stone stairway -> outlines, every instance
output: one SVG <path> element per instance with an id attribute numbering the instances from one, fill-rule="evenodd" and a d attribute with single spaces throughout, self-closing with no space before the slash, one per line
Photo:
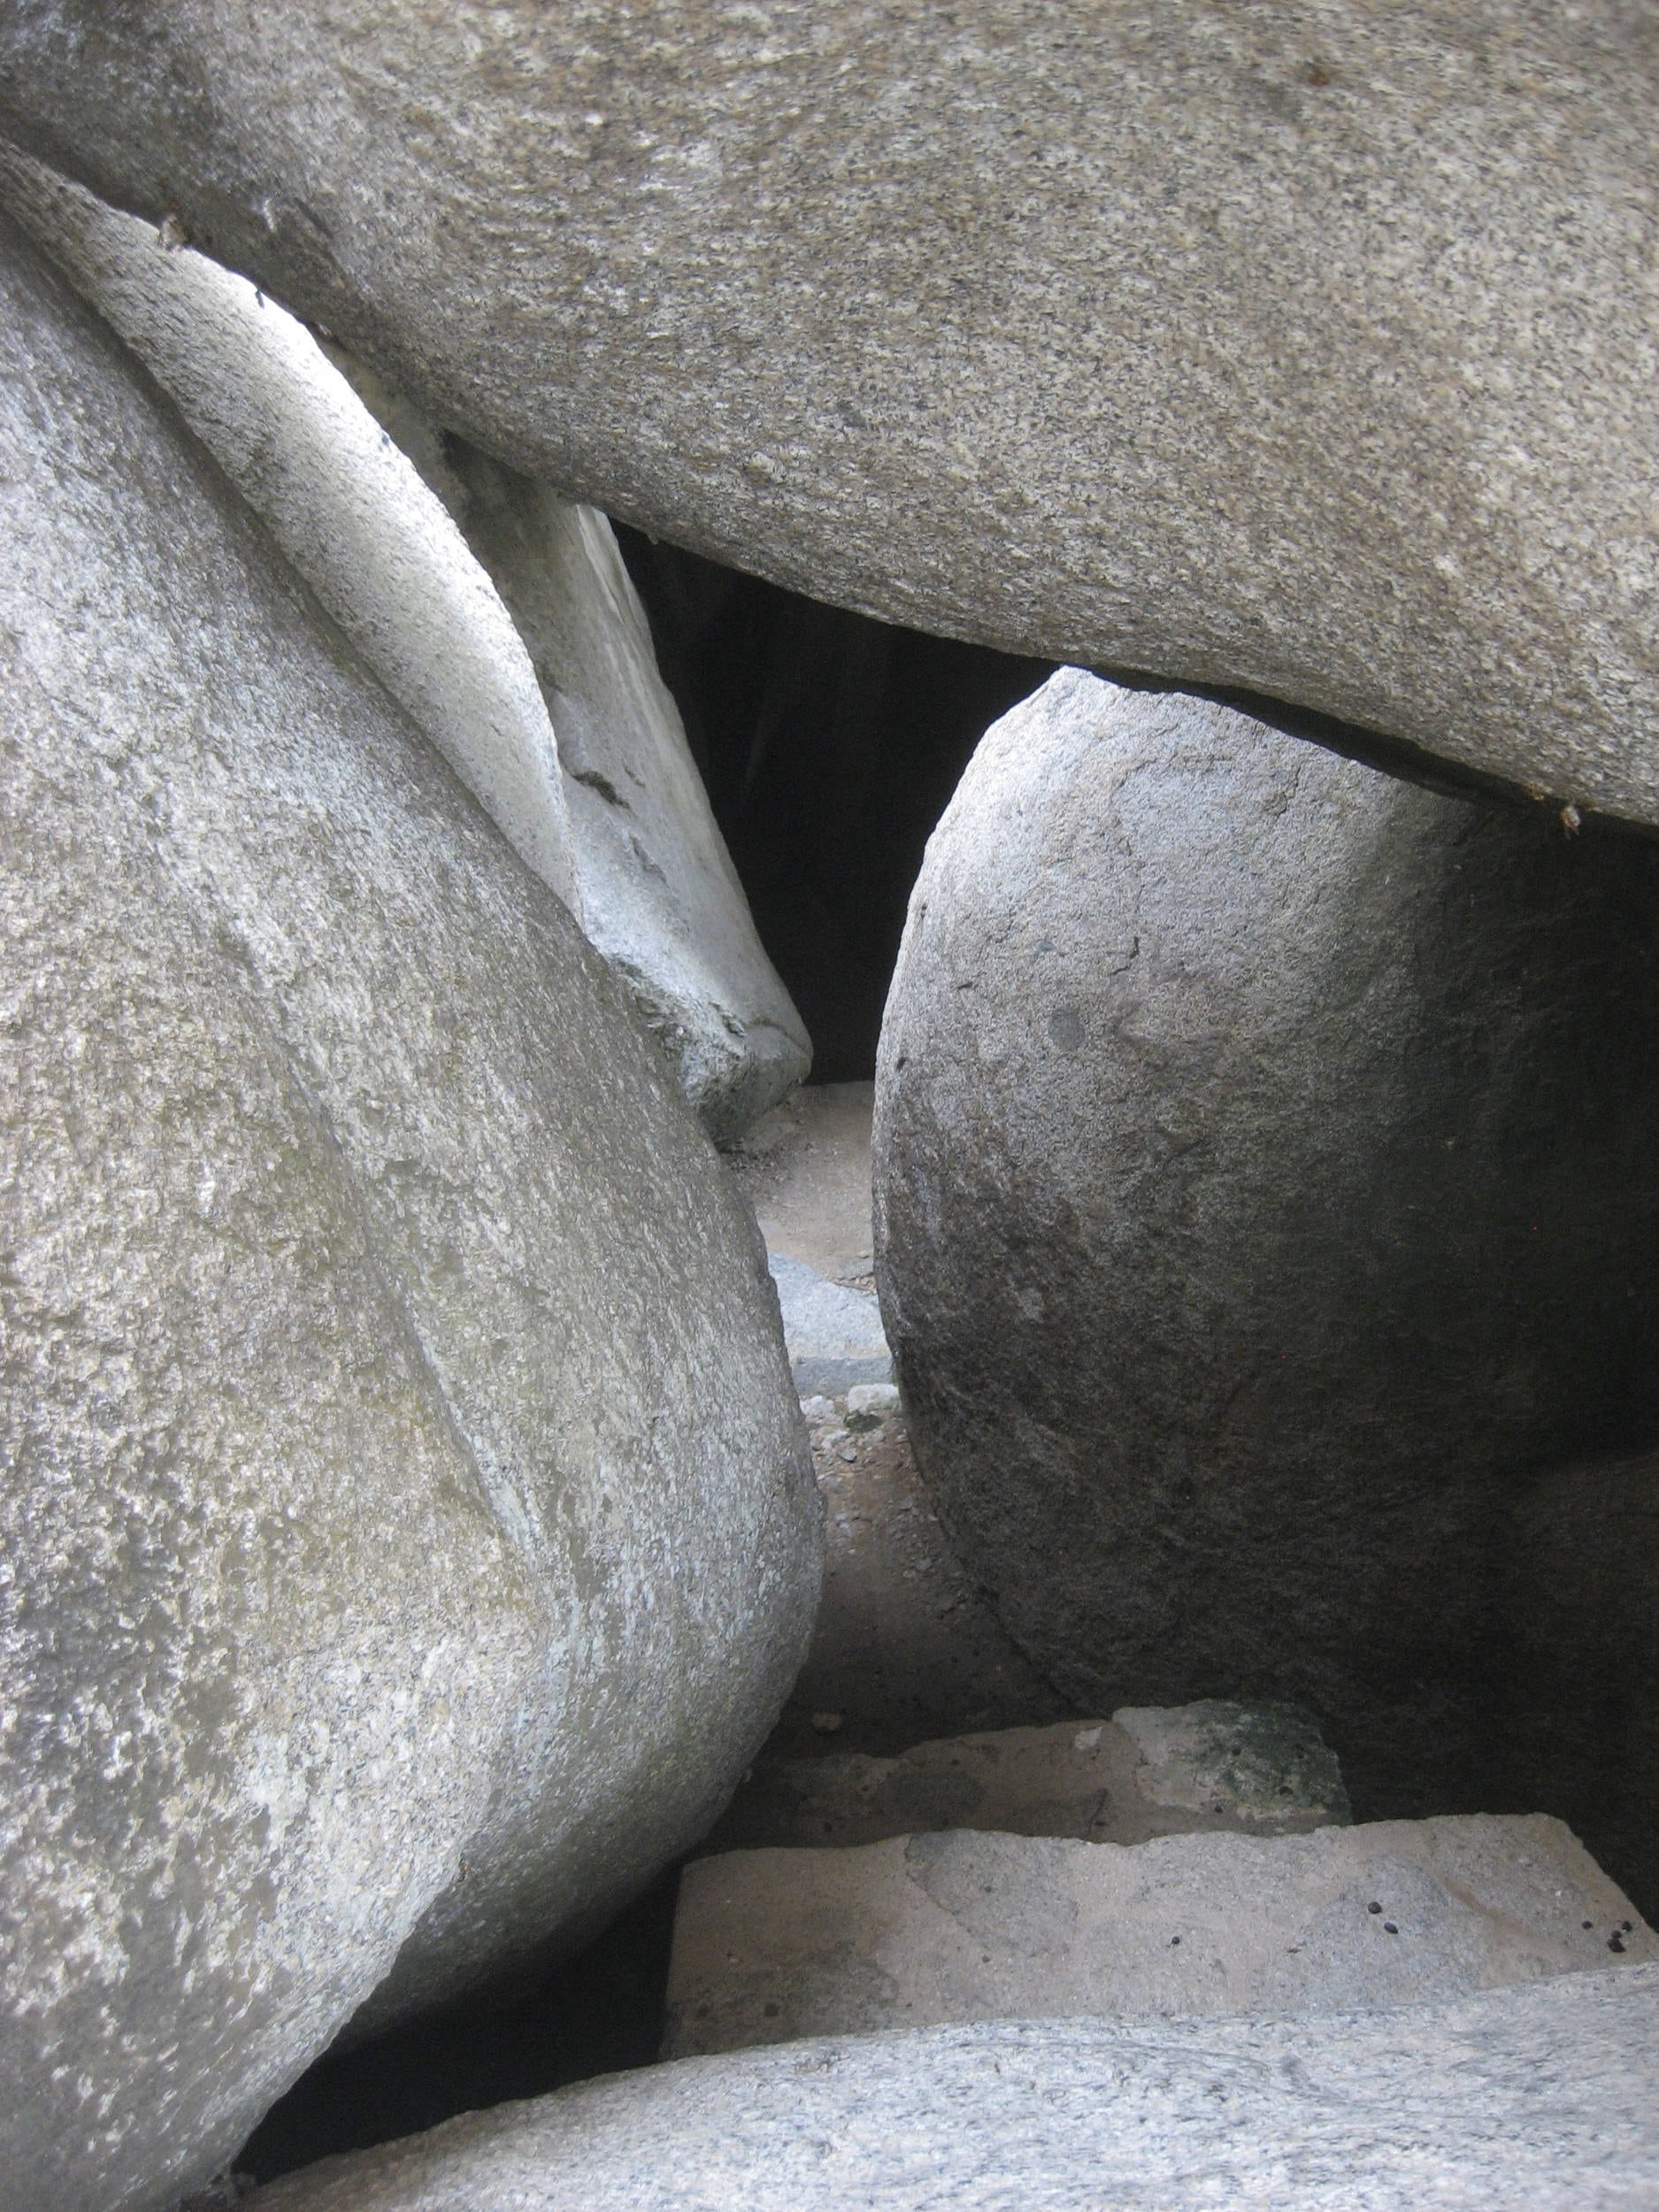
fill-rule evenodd
<path id="1" fill-rule="evenodd" d="M 1124 1708 L 1110 1719 L 1009 1728 L 928 1741 L 890 1758 L 856 1753 L 783 1760 L 759 1768 L 709 1838 L 706 1850 L 726 1852 L 758 1847 L 860 1845 L 917 1832 L 964 1828 L 1128 1845 L 1166 1835 L 1218 1830 L 1262 1835 L 1297 1832 L 1348 1821 L 1349 1809 L 1338 1764 L 1310 1721 L 1293 1708 L 1213 1701 L 1176 1709 Z"/>
<path id="2" fill-rule="evenodd" d="M 818 2035 L 988 2020 L 1348 2012 L 1456 1998 L 1592 1968 L 1659 1959 L 1659 1939 L 1563 1824 L 1547 1816 L 1462 1816 L 1351 1825 L 1337 1764 L 1308 1719 L 1288 1708 L 1210 1703 L 1176 1709 L 1123 1709 L 1110 1720 L 1018 1729 L 926 1744 L 895 1758 L 847 1755 L 780 1763 L 744 1793 L 712 1840 L 729 1846 L 685 1870 L 675 1930 L 664 2056 L 688 2057 Z"/>

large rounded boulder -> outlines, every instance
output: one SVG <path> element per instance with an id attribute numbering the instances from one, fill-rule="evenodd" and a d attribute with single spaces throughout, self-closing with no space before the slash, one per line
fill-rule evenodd
<path id="1" fill-rule="evenodd" d="M 0 641 L 4 660 L 0 933 L 5 1429 L 0 2134 L 10 2205 L 47 2212 L 141 2212 L 203 2180 L 365 1999 L 386 2018 L 588 1926 L 706 1826 L 768 1726 L 802 1655 L 818 1578 L 816 1502 L 764 1257 L 750 1223 L 575 924 L 358 663 L 165 403 L 81 304 L 8 228 L 0 234 Z"/>
<path id="2" fill-rule="evenodd" d="M 0 123 L 99 191 L 190 235 L 344 340 L 434 417 L 522 470 L 674 541 L 844 605 L 995 646 L 1254 693 L 1608 811 L 1659 823 L 1655 350 L 1659 343 L 1659 82 L 1650 11 L 1620 0 L 1550 9 L 1533 0 L 1317 0 L 1295 10 L 1248 0 L 963 0 L 948 15 L 901 0 L 718 10 L 687 0 L 342 0 L 255 11 L 214 0 L 13 0 L 0 27 Z"/>
<path id="3" fill-rule="evenodd" d="M 1479 1809 L 1494 1765 L 1491 1713 L 1505 1671 L 1507 1517 L 1541 1468 L 1659 1433 L 1659 850 L 1632 836 L 1571 834 L 1517 809 L 1437 796 L 1187 697 L 1127 693 L 1066 670 L 987 733 L 932 841 L 913 899 L 882 1038 L 875 1130 L 879 1288 L 920 1463 L 972 1569 L 1025 1647 L 1088 1709 L 1217 1695 L 1299 1699 L 1317 1711 L 1363 1811 Z"/>
<path id="4" fill-rule="evenodd" d="M 606 519 L 437 433 L 350 357 L 328 348 L 241 277 L 111 208 L 49 169 L 0 144 L 0 199 L 155 377 L 375 674 L 461 777 L 527 864 L 570 905 L 664 1049 L 680 1087 L 716 1140 L 730 1140 L 804 1078 L 810 1042 L 760 942 L 654 653 L 647 622 Z"/>
<path id="5" fill-rule="evenodd" d="M 371 671 L 459 775 L 527 864 L 580 916 L 557 744 L 532 664 L 511 617 L 439 499 L 388 437 L 310 332 L 242 278 L 108 206 L 47 168 L 0 144 L 0 202 L 155 378 Z"/>

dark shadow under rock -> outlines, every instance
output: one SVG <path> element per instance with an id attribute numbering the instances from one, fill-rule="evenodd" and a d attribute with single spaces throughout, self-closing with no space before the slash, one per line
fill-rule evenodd
<path id="1" fill-rule="evenodd" d="M 873 1072 L 877 1036 L 911 887 L 928 837 L 986 727 L 1045 679 L 1051 664 L 908 630 L 815 601 L 618 526 L 616 535 L 649 615 L 660 667 L 676 702 L 760 934 L 812 1038 L 816 1081 L 866 1080 Z"/>
<path id="2" fill-rule="evenodd" d="M 264 2183 L 323 2158 L 419 2132 L 460 2113 L 543 2094 L 575 2081 L 654 2062 L 662 2037 L 665 1985 L 680 1871 L 675 1867 L 580 1955 L 530 1982 L 497 1987 L 364 2044 L 321 2058 L 269 2113 L 235 2162 L 236 2170 Z"/>

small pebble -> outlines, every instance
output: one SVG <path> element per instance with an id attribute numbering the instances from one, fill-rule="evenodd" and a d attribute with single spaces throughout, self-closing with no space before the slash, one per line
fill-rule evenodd
<path id="1" fill-rule="evenodd" d="M 856 1448 L 849 1444 L 841 1448 L 839 1456 L 843 1463 L 856 1463 L 857 1456 Z"/>
<path id="2" fill-rule="evenodd" d="M 827 1734 L 840 1732 L 844 1724 L 844 1714 L 839 1711 L 818 1711 L 811 1716 L 811 1725 L 815 1732 Z"/>
<path id="3" fill-rule="evenodd" d="M 1367 1910 L 1372 1916 L 1380 1915 L 1383 1909 L 1379 1902 L 1373 1901 L 1368 1904 Z"/>
<path id="4" fill-rule="evenodd" d="M 1384 1932 L 1392 1934 L 1397 1934 L 1399 1932 L 1397 1924 L 1386 1919 L 1383 1924 Z"/>
<path id="5" fill-rule="evenodd" d="M 1622 1932 L 1616 1931 L 1608 1939 L 1608 1947 L 1609 1951 L 1617 1954 L 1623 1954 L 1626 1948 Z"/>
<path id="6" fill-rule="evenodd" d="M 803 1398 L 800 1401 L 803 1416 L 810 1423 L 826 1423 L 835 1420 L 835 1408 L 833 1401 L 826 1395 L 813 1394 Z"/>

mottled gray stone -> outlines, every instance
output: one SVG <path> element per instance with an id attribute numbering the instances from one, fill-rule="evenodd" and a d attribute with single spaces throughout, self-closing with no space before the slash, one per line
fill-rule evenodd
<path id="1" fill-rule="evenodd" d="M 728 1141 L 802 1079 L 810 1062 L 805 1031 L 759 941 L 671 699 L 658 675 L 645 618 L 604 517 L 568 504 L 455 440 L 445 442 L 349 357 L 325 349 L 277 304 L 188 248 L 164 250 L 153 227 L 115 211 L 41 165 L 0 146 L 0 190 L 13 211 L 156 377 L 375 672 L 473 791 L 525 859 L 572 906 L 590 940 L 619 974 L 711 1135 Z"/>
<path id="2" fill-rule="evenodd" d="M 212 2174 L 269 2103 L 372 1993 L 382 2018 L 587 1923 L 704 1829 L 771 1722 L 803 1650 L 817 1582 L 817 1509 L 759 1240 L 577 927 L 353 656 L 150 382 L 6 225 L 0 253 L 0 633 L 4 661 L 3 961 L 5 1517 L 0 2142 L 8 2203 L 27 2212 L 145 2212 Z"/>
<path id="3" fill-rule="evenodd" d="M 1229 1824 L 1260 1834 L 1347 1818 L 1348 1807 L 1338 1763 L 1325 1744 L 1311 1717 L 1291 1707 L 1208 1700 L 1177 1708 L 1124 1707 L 1113 1715 L 1113 1726 L 1128 1738 L 1137 1755 L 1133 1778 L 1136 1795 L 1168 1818 L 1194 1818 L 1226 1808 Z"/>
<path id="4" fill-rule="evenodd" d="M 880 1294 L 918 1463 L 964 1559 L 1019 1641 L 1079 1707 L 1182 1702 L 1217 1686 L 1306 1705 L 1318 1717 L 1363 1813 L 1481 1809 L 1505 1750 L 1493 1720 L 1509 1666 L 1492 1609 L 1503 1516 L 1540 1465 L 1659 1428 L 1659 853 L 1614 833 L 1571 837 L 1513 809 L 1432 795 L 1194 700 L 1128 693 L 1065 671 L 987 733 L 928 848 L 888 1004 L 877 1084 L 876 1189 Z M 1518 1801 L 1555 1802 L 1539 1775 Z"/>
<path id="5" fill-rule="evenodd" d="M 550 490 L 469 449 L 457 457 L 469 491 L 465 526 L 517 619 L 543 686 L 559 736 L 588 933 L 626 986 L 711 1137 L 727 1144 L 806 1079 L 812 1052 L 803 1023 L 763 946 L 688 746 L 679 710 L 658 672 L 646 617 L 608 520 L 597 509 L 559 501 Z"/>
<path id="6" fill-rule="evenodd" d="M 557 734 L 586 933 L 619 976 L 711 1137 L 728 1145 L 806 1078 L 812 1052 L 805 1029 L 760 940 L 685 735 L 680 712 L 659 674 L 646 616 L 606 517 L 595 508 L 562 502 L 547 485 L 502 465 L 464 440 L 441 436 L 408 401 L 335 345 L 329 350 L 446 504 L 502 595 L 529 652 Z"/>
<path id="7" fill-rule="evenodd" d="M 1645 2212 L 1659 2197 L 1659 1967 L 1577 1976 L 1449 2003 L 1306 2019 L 1176 2020 L 1138 2025 L 1100 2020 L 982 2024 L 790 2045 L 618 2075 L 536 2101 L 461 2118 L 426 2136 L 317 2167 L 257 2194 L 249 2212 L 1214 2212 L 1241 2206 L 1302 2212 Z"/>
<path id="8" fill-rule="evenodd" d="M 1659 1959 L 1659 1940 L 1564 1825 L 1548 1816 L 1463 1816 L 1267 1838 L 1221 1833 L 1171 1835 L 1137 1845 L 962 1829 L 899 1836 L 856 1848 L 764 1849 L 697 1859 L 682 1874 L 668 1985 L 664 2057 L 685 2057 L 817 2035 L 979 2019 L 1098 2015 L 1134 2016 L 1340 2011 L 1432 2001 L 1609 1964 L 1609 1940 L 1633 1963 Z"/>
<path id="9" fill-rule="evenodd" d="M 1563 11 L 1521 0 L 1401 4 L 978 0 L 949 14 L 883 0 L 715 12 L 679 0 L 411 0 L 248 12 L 210 0 L 13 0 L 0 46 L 0 111 L 41 150 L 158 221 L 173 207 L 187 231 L 341 335 L 433 413 L 518 467 L 649 528 L 842 604 L 1048 657 L 1257 690 L 1586 805 L 1659 821 L 1655 350 L 1659 339 L 1659 58 L 1652 11 L 1617 0 Z"/>
<path id="10" fill-rule="evenodd" d="M 894 1371 L 877 1302 L 872 1295 L 826 1280 L 804 1263 L 774 1253 L 769 1256 L 770 1271 L 778 1291 L 785 1335 L 797 1391 L 803 1394 L 823 1394 L 837 1397 L 856 1385 L 887 1381 Z"/>
<path id="11" fill-rule="evenodd" d="M 557 745 L 532 664 L 510 614 L 439 500 L 385 434 L 310 333 L 243 280 L 187 248 L 164 249 L 154 227 L 121 214 L 38 164 L 0 144 L 0 199 L 154 376 L 373 672 L 463 780 L 532 868 L 580 916 Z"/>
<path id="12" fill-rule="evenodd" d="M 1285 1708 L 1246 1707 L 1216 1701 L 1183 1709 L 1125 1709 L 1110 1721 L 1079 1719 L 933 1740 L 890 1757 L 857 1753 L 765 1762 L 739 1793 L 704 1847 L 720 1852 L 770 1847 L 862 1845 L 899 1834 L 964 1828 L 1133 1845 L 1158 1835 L 1220 1830 L 1273 1836 L 1348 1821 L 1348 1805 L 1338 1767 L 1309 1717 Z"/>

